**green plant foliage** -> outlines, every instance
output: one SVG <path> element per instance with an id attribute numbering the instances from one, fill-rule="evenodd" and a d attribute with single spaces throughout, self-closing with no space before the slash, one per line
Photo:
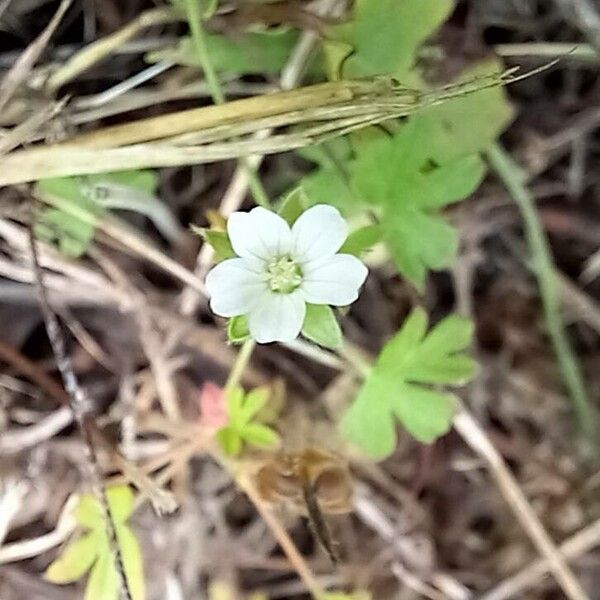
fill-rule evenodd
<path id="1" fill-rule="evenodd" d="M 165 221 L 164 208 L 152 195 L 157 187 L 157 177 L 153 171 L 143 170 L 128 171 L 64 178 L 55 178 L 38 181 L 33 192 L 39 197 L 53 205 L 43 210 L 36 226 L 36 235 L 47 242 L 56 244 L 63 253 L 73 257 L 78 257 L 85 253 L 92 240 L 99 221 L 106 213 L 108 208 L 122 208 L 136 210 L 152 219 L 159 230 L 170 232 L 173 228 L 173 224 Z M 135 196 L 132 201 L 127 198 L 128 194 Z"/>
<path id="2" fill-rule="evenodd" d="M 299 38 L 299 32 L 292 30 L 277 29 L 273 31 L 257 32 L 247 32 L 230 37 L 218 34 L 207 34 L 206 39 L 207 50 L 216 72 L 225 74 L 248 75 L 263 75 L 268 74 L 275 75 L 281 72 Z M 163 60 L 169 60 L 181 65 L 193 67 L 202 67 L 191 38 L 185 37 L 180 40 L 175 48 L 164 49 L 151 52 L 146 55 L 146 61 L 154 63 Z"/>
<path id="3" fill-rule="evenodd" d="M 395 416 L 406 429 L 418 440 L 428 442 L 447 432 L 451 424 L 454 408 L 454 400 L 452 394 L 440 391 L 432 386 L 464 384 L 472 378 L 475 372 L 475 362 L 463 352 L 470 344 L 474 325 L 469 320 L 456 316 L 446 317 L 427 334 L 427 316 L 424 310 L 416 308 L 395 337 L 386 344 L 353 404 L 342 419 L 341 430 L 344 437 L 357 445 L 367 454 L 375 458 L 382 458 L 390 454 L 395 446 Z"/>
<path id="4" fill-rule="evenodd" d="M 187 2 L 191 1 L 199 3 L 200 13 L 203 20 L 207 20 L 211 18 L 215 13 L 219 3 L 219 0 L 170 0 L 171 4 L 178 10 L 185 13 Z"/>
<path id="5" fill-rule="evenodd" d="M 198 227 L 194 225 L 190 225 L 193 232 L 201 236 L 212 248 L 214 252 L 214 261 L 218 263 L 222 261 L 236 256 L 232 246 L 228 235 L 226 231 Z"/>
<path id="6" fill-rule="evenodd" d="M 425 110 L 419 114 L 419 119 L 428 122 L 437 128 L 435 143 L 429 150 L 431 159 L 442 164 L 463 156 L 486 151 L 512 120 L 514 112 L 502 87 L 491 87 L 443 103 Z M 501 62 L 495 59 L 487 59 L 478 62 L 463 71 L 455 81 L 470 81 L 476 78 L 501 72 L 504 68 Z M 477 119 L 474 127 L 473 119 Z"/>
<path id="7" fill-rule="evenodd" d="M 448 266 L 454 257 L 457 246 L 457 233 L 439 214 L 439 209 L 446 205 L 464 199 L 478 187 L 485 171 L 483 162 L 478 155 L 466 156 L 441 165 L 433 162 L 430 156 L 430 148 L 434 147 L 438 132 L 434 123 L 421 121 L 418 117 L 411 121 L 394 136 L 381 138 L 360 149 L 360 153 L 352 165 L 352 183 L 364 201 L 377 206 L 382 210 L 381 224 L 388 247 L 400 272 L 419 287 L 423 286 L 427 269 L 440 269 Z"/>
<path id="8" fill-rule="evenodd" d="M 270 395 L 270 389 L 261 387 L 250 391 L 246 395 L 241 388 L 235 388 L 228 393 L 227 400 L 228 424 L 217 431 L 216 437 L 223 451 L 230 456 L 236 456 L 241 452 L 244 442 L 263 448 L 270 448 L 276 446 L 280 438 L 274 430 L 256 420 L 257 415 L 265 405 Z"/>
<path id="9" fill-rule="evenodd" d="M 306 304 L 306 314 L 302 329 L 302 335 L 309 340 L 327 348 L 336 349 L 342 347 L 343 338 L 341 330 L 331 306 Z"/>
<path id="10" fill-rule="evenodd" d="M 338 252 L 349 254 L 360 257 L 383 239 L 384 228 L 380 225 L 368 225 L 355 230 L 348 237 L 346 241 Z"/>
<path id="11" fill-rule="evenodd" d="M 304 189 L 301 187 L 297 187 L 287 194 L 281 201 L 277 212 L 291 227 L 299 216 L 312 205 L 310 200 Z"/>
<path id="12" fill-rule="evenodd" d="M 407 77 L 415 62 L 418 48 L 427 38 L 431 36 L 444 21 L 454 7 L 453 0 L 356 0 L 352 19 L 350 23 L 330 28 L 330 38 L 337 43 L 328 46 L 329 60 L 334 77 L 355 78 L 382 74 L 394 76 L 404 83 L 408 83 Z"/>
<path id="13" fill-rule="evenodd" d="M 74 513 L 79 525 L 89 530 L 84 535 L 68 544 L 57 559 L 46 570 L 45 577 L 53 583 L 64 584 L 80 580 L 89 570 L 90 573 L 86 587 L 85 600 L 118 600 L 119 596 L 118 573 L 115 567 L 113 554 L 106 529 L 106 525 L 102 508 L 93 495 L 83 495 Z M 144 600 L 144 583 L 142 555 L 139 543 L 127 523 L 133 509 L 133 494 L 129 486 L 115 486 L 107 490 L 107 499 L 111 515 L 115 525 L 117 540 L 123 561 L 123 565 L 133 600 Z"/>
<path id="14" fill-rule="evenodd" d="M 250 334 L 248 320 L 245 314 L 230 318 L 228 321 L 227 331 L 228 341 L 233 344 L 238 345 L 243 343 L 250 338 Z"/>

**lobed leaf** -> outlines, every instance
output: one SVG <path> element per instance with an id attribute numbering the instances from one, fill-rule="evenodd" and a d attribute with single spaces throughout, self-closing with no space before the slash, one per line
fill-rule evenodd
<path id="1" fill-rule="evenodd" d="M 427 315 L 423 309 L 417 308 L 409 315 L 400 331 L 385 346 L 354 402 L 342 419 L 341 426 L 342 435 L 362 448 L 371 457 L 382 458 L 390 454 L 395 446 L 394 415 L 416 439 L 428 443 L 447 432 L 451 425 L 455 403 L 452 395 L 429 387 L 438 384 L 456 385 L 468 381 L 474 375 L 475 365 L 473 359 L 460 352 L 469 346 L 474 326 L 466 319 L 455 316 L 447 317 L 427 334 Z"/>
<path id="2" fill-rule="evenodd" d="M 341 73 L 347 78 L 371 76 L 381 74 L 393 75 L 402 81 L 414 65 L 418 48 L 445 20 L 454 6 L 452 0 L 355 0 L 353 18 L 350 23 L 331 28 L 329 37 L 337 41 L 337 45 L 328 49 L 334 52 L 333 69 L 337 74 Z M 346 45 L 347 49 L 340 47 L 340 43 Z"/>

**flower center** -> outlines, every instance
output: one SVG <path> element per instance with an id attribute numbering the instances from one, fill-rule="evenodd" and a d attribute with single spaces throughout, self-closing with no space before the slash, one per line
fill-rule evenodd
<path id="1" fill-rule="evenodd" d="M 267 280 L 271 291 L 278 293 L 290 293 L 299 287 L 302 281 L 302 272 L 299 266 L 288 256 L 279 256 L 271 259 L 267 264 Z"/>

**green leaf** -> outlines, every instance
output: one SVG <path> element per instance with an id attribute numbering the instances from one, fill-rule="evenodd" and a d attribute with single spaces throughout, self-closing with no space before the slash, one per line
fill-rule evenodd
<path id="1" fill-rule="evenodd" d="M 235 423 L 239 425 L 244 425 L 251 421 L 264 406 L 267 402 L 271 393 L 270 388 L 266 387 L 261 387 L 255 388 L 246 394 L 241 405 L 237 410 L 234 416 L 232 413 L 230 416 Z"/>
<path id="2" fill-rule="evenodd" d="M 117 572 L 114 565 L 114 560 L 112 555 L 108 549 L 102 553 L 92 568 L 91 573 L 86 586 L 84 600 L 118 600 L 119 594 L 119 581 Z"/>
<path id="3" fill-rule="evenodd" d="M 311 341 L 324 347 L 333 349 L 340 348 L 343 342 L 343 338 L 341 330 L 334 313 L 331 307 L 323 305 L 306 304 L 306 314 L 302 329 L 302 335 Z"/>
<path id="4" fill-rule="evenodd" d="M 133 509 L 133 492 L 129 486 L 123 485 L 121 486 L 113 486 L 107 489 L 106 494 L 109 507 L 113 520 L 117 523 L 122 523 L 126 521 L 132 513 Z M 75 511 L 75 516 L 78 523 L 91 529 L 104 531 L 105 527 L 105 518 L 103 509 L 97 499 L 91 494 L 85 494 L 80 499 L 77 507 Z"/>
<path id="5" fill-rule="evenodd" d="M 332 204 L 346 214 L 360 204 L 350 185 L 347 175 L 344 171 L 346 163 L 351 159 L 352 150 L 349 140 L 344 136 L 321 144 L 307 147 L 297 151 L 302 157 L 317 164 L 318 168 L 302 179 L 301 183 L 308 199 L 308 204 L 304 210 L 315 204 L 322 203 Z"/>
<path id="6" fill-rule="evenodd" d="M 443 164 L 458 157 L 485 151 L 489 146 L 511 122 L 514 112 L 509 102 L 505 91 L 501 85 L 481 90 L 449 101 L 428 109 L 420 113 L 419 119 L 427 120 L 439 128 L 436 143 L 431 149 L 431 158 Z M 502 72 L 504 68 L 500 61 L 493 59 L 486 59 L 470 67 L 461 74 L 457 81 L 468 81 L 481 76 Z M 476 117 L 476 127 L 472 121 Z"/>
<path id="7" fill-rule="evenodd" d="M 253 75 L 280 74 L 299 38 L 299 32 L 295 30 L 280 30 L 275 31 L 238 33 L 231 37 L 219 34 L 206 34 L 206 42 L 207 50 L 216 72 L 220 73 L 240 75 Z M 172 61 L 180 65 L 191 67 L 202 67 L 190 36 L 181 39 L 175 48 L 151 52 L 146 55 L 145 59 L 149 62 L 158 62 L 164 60 Z M 315 62 L 311 62 L 309 71 L 315 72 L 320 70 Z"/>
<path id="8" fill-rule="evenodd" d="M 328 37 L 339 44 L 334 50 L 339 64 L 334 67 L 334 71 L 341 70 L 346 78 L 364 77 L 382 74 L 392 75 L 404 81 L 407 74 L 414 65 L 418 48 L 443 22 L 454 7 L 452 0 L 355 0 L 353 18 L 350 23 L 330 28 Z M 339 46 L 340 43 L 349 45 L 353 50 L 349 57 Z"/>
<path id="9" fill-rule="evenodd" d="M 242 440 L 237 430 L 231 426 L 227 426 L 216 431 L 216 438 L 222 449 L 227 455 L 234 457 L 238 455 L 241 451 L 242 445 Z"/>
<path id="10" fill-rule="evenodd" d="M 279 441 L 279 435 L 269 427 L 258 423 L 249 423 L 239 432 L 245 441 L 253 445 L 265 448 L 270 448 L 276 446 Z"/>
<path id="11" fill-rule="evenodd" d="M 359 394 L 340 422 L 340 429 L 342 436 L 356 445 L 369 456 L 375 458 L 384 458 L 392 453 L 395 447 L 396 436 L 392 412 L 388 400 L 390 392 L 386 382 L 376 375 L 372 375 L 365 383 Z"/>
<path id="12" fill-rule="evenodd" d="M 122 485 L 118 486 L 112 486 L 107 489 L 106 494 L 111 515 L 116 524 L 123 523 L 131 516 L 133 510 L 134 496 L 130 487 L 126 485 Z"/>
<path id="13" fill-rule="evenodd" d="M 349 254 L 360 257 L 376 244 L 382 240 L 383 234 L 383 229 L 381 225 L 367 225 L 352 232 L 340 249 L 339 252 Z"/>
<path id="14" fill-rule="evenodd" d="M 228 341 L 232 344 L 238 345 L 244 343 L 250 336 L 248 320 L 247 315 L 241 315 L 239 316 L 233 317 L 228 320 L 227 331 Z"/>
<path id="15" fill-rule="evenodd" d="M 439 437 L 447 433 L 451 427 L 456 402 L 453 395 L 440 393 L 409 384 L 405 384 L 398 389 L 398 393 L 391 396 L 391 405 L 397 417 L 407 430 L 418 440 L 425 443 L 430 443 Z"/>
<path id="16" fill-rule="evenodd" d="M 386 344 L 353 404 L 341 420 L 341 431 L 345 437 L 359 446 L 369 455 L 376 458 L 383 458 L 393 451 L 395 443 L 394 414 L 408 431 L 417 439 L 424 442 L 430 442 L 447 432 L 451 425 L 455 403 L 452 395 L 429 387 L 435 385 L 458 385 L 467 382 L 475 373 L 475 362 L 461 352 L 469 346 L 473 331 L 472 323 L 468 320 L 457 316 L 450 316 L 443 320 L 427 334 L 427 314 L 418 307 L 411 314 L 395 337 Z"/>
<path id="17" fill-rule="evenodd" d="M 53 583 L 60 584 L 70 583 L 78 580 L 89 570 L 97 556 L 98 546 L 100 542 L 98 533 L 93 531 L 73 541 L 62 551 L 58 558 L 50 564 L 45 573 L 44 577 Z"/>
<path id="18" fill-rule="evenodd" d="M 132 596 L 132 600 L 143 600 L 145 596 L 144 587 L 145 589 L 142 553 L 139 542 L 131 530 L 125 525 L 121 524 L 116 528 L 117 539 L 122 557 L 124 570 Z"/>
<path id="19" fill-rule="evenodd" d="M 427 269 L 439 270 L 448 267 L 454 258 L 458 247 L 458 237 L 455 229 L 445 222 L 441 217 L 406 208 L 407 209 L 389 209 L 385 213 L 382 221 L 385 227 L 385 239 L 395 264 L 401 274 L 411 281 L 419 290 L 423 289 Z"/>
<path id="20" fill-rule="evenodd" d="M 278 213 L 291 227 L 298 217 L 312 205 L 305 191 L 302 187 L 297 187 L 287 194 L 283 199 L 279 208 Z"/>
<path id="21" fill-rule="evenodd" d="M 207 20 L 213 16 L 218 6 L 219 0 L 170 0 L 171 4 L 177 9 L 181 11 L 185 11 L 186 3 L 189 1 L 197 2 L 200 3 L 201 14 L 202 20 Z"/>
<path id="22" fill-rule="evenodd" d="M 48 179 L 37 181 L 34 190 L 36 195 L 50 202 L 52 206 L 43 210 L 35 230 L 38 237 L 49 243 L 56 243 L 62 252 L 70 256 L 78 257 L 85 253 L 92 240 L 99 221 L 107 211 L 103 204 L 104 186 L 115 185 L 147 194 L 153 194 L 158 182 L 156 173 L 149 170 L 131 170 L 78 177 Z M 160 216 L 157 211 L 145 210 L 147 203 L 141 202 L 138 211 L 148 215 L 163 232 L 162 221 L 158 224 L 155 217 Z M 137 205 L 128 208 L 125 201 L 123 208 L 135 209 Z"/>
<path id="23" fill-rule="evenodd" d="M 227 259 L 236 257 L 236 255 L 228 235 L 226 231 L 198 227 L 193 225 L 191 225 L 192 230 L 203 238 L 205 242 L 209 244 L 213 248 L 214 254 L 215 262 L 220 262 Z"/>
<path id="24" fill-rule="evenodd" d="M 447 267 L 455 256 L 458 243 L 456 231 L 442 219 L 437 211 L 441 207 L 463 199 L 475 190 L 480 183 L 485 171 L 484 164 L 478 155 L 463 156 L 441 165 L 434 162 L 431 157 L 431 150 L 435 145 L 439 131 L 433 122 L 416 117 L 412 119 L 397 133 L 391 137 L 379 138 L 359 147 L 357 159 L 350 165 L 352 184 L 365 202 L 381 207 L 383 211 L 381 225 L 387 245 L 399 271 L 421 289 L 428 269 L 438 270 Z"/>
<path id="25" fill-rule="evenodd" d="M 82 495 L 75 510 L 75 517 L 79 525 L 85 526 L 90 529 L 104 530 L 105 525 L 104 514 L 102 508 L 96 499 L 92 494 Z"/>

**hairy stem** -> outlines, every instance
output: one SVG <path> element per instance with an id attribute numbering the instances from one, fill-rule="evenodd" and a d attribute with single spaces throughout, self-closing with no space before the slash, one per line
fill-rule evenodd
<path id="1" fill-rule="evenodd" d="M 560 308 L 560 296 L 549 244 L 536 211 L 533 197 L 526 185 L 526 175 L 500 144 L 494 144 L 487 152 L 488 160 L 520 210 L 524 223 L 528 244 L 532 257 L 533 267 L 539 286 L 546 323 L 560 366 L 564 382 L 571 397 L 579 428 L 591 440 L 597 427 L 597 416 L 588 399 L 581 370 L 565 331 L 565 327 Z"/>
<path id="2" fill-rule="evenodd" d="M 244 343 L 239 351 L 225 386 L 225 392 L 227 393 L 234 389 L 239 385 L 245 369 L 248 364 L 255 346 L 255 341 L 252 339 L 248 339 Z"/>
<path id="3" fill-rule="evenodd" d="M 219 104 L 224 104 L 226 99 L 207 48 L 206 39 L 206 34 L 204 29 L 201 11 L 201 3 L 194 0 L 186 0 L 185 4 L 187 17 L 193 44 L 198 57 L 202 65 L 203 72 L 214 103 Z M 239 159 L 246 172 L 250 189 L 256 204 L 267 208 L 270 206 L 270 201 L 262 183 L 246 157 Z"/>

